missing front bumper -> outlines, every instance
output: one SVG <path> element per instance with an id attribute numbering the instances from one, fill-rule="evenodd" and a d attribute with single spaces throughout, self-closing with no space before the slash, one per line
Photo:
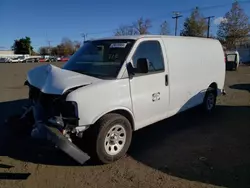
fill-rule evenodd
<path id="1" fill-rule="evenodd" d="M 32 109 L 34 117 L 34 128 L 31 133 L 31 136 L 36 138 L 45 139 L 52 142 L 52 143 L 65 153 L 72 158 L 77 162 L 81 164 L 83 164 L 90 159 L 90 158 L 87 153 L 84 152 L 73 143 L 66 137 L 62 134 L 62 130 L 60 129 L 60 125 L 62 129 L 62 121 L 60 121 L 60 118 L 56 119 L 49 119 L 51 120 L 46 122 L 48 123 L 43 123 L 46 121 L 43 121 L 44 117 L 39 108 L 39 106 L 31 106 L 30 108 L 26 109 L 26 112 L 23 114 L 27 114 L 27 110 L 28 111 L 31 112 L 31 108 Z"/>
<path id="2" fill-rule="evenodd" d="M 84 152 L 71 142 L 64 136 L 62 134 L 57 128 L 43 124 L 42 126 L 47 133 L 48 139 L 49 140 L 51 141 L 60 149 L 75 160 L 76 161 L 81 164 L 83 164 L 91 158 Z"/>

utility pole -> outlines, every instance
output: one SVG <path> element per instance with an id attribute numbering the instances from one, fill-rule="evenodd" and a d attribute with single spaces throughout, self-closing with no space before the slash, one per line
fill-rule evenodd
<path id="1" fill-rule="evenodd" d="M 174 15 L 176 15 L 171 18 L 175 19 L 175 37 L 177 34 L 178 20 L 178 18 L 182 17 L 183 16 L 179 14 L 181 13 L 177 12 L 173 12 Z"/>
<path id="2" fill-rule="evenodd" d="M 88 34 L 87 33 L 83 33 L 80 35 L 84 38 L 84 42 L 83 43 L 85 42 Z"/>
<path id="3" fill-rule="evenodd" d="M 46 40 L 48 43 L 48 48 L 49 46 L 48 52 L 49 50 L 49 55 L 51 55 L 51 43 L 52 41 L 48 39 L 48 36 L 46 31 L 45 36 L 46 34 Z"/>
<path id="4" fill-rule="evenodd" d="M 210 24 L 211 18 L 214 18 L 216 16 L 207 16 L 209 17 L 204 18 L 208 20 L 207 27 L 207 38 L 211 37 L 210 36 Z"/>
<path id="5" fill-rule="evenodd" d="M 49 40 L 46 42 L 48 42 L 49 48 L 49 54 L 51 57 L 51 42 L 53 41 Z"/>

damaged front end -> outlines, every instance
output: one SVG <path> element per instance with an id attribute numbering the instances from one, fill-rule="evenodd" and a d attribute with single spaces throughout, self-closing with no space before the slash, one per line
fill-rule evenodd
<path id="1" fill-rule="evenodd" d="M 78 122 L 79 122 L 77 102 L 73 101 L 66 101 L 66 98 L 69 93 L 83 86 L 78 86 L 70 89 L 65 92 L 61 95 L 55 94 L 47 94 L 42 92 L 37 88 L 33 86 L 27 81 L 25 83 L 29 88 L 29 98 L 32 102 L 32 106 L 27 111 L 32 110 L 34 120 L 34 124 L 33 129 L 31 132 L 31 137 L 41 139 L 46 139 L 51 141 L 60 149 L 70 156 L 79 163 L 82 164 L 86 162 L 90 157 L 80 149 L 73 143 L 71 139 L 72 135 L 80 137 L 82 133 L 86 127 L 79 127 Z"/>

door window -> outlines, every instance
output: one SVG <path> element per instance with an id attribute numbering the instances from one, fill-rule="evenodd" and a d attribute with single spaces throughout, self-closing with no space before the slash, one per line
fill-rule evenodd
<path id="1" fill-rule="evenodd" d="M 158 41 L 145 41 L 141 43 L 140 43 L 136 50 L 136 51 L 132 58 L 134 67 L 135 69 L 137 66 L 137 60 L 140 58 L 147 58 L 149 61 L 149 73 L 160 72 L 164 71 L 164 63 L 163 56 L 160 44 Z"/>

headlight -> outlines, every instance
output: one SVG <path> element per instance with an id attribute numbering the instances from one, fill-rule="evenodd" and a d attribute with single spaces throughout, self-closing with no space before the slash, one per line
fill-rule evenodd
<path id="1" fill-rule="evenodd" d="M 62 102 L 60 106 L 61 106 L 60 111 L 62 115 L 63 119 L 66 123 L 75 126 L 73 127 L 78 126 L 79 119 L 78 112 L 78 107 L 76 102 L 72 101 L 66 101 Z"/>
<path id="2" fill-rule="evenodd" d="M 78 115 L 78 107 L 76 102 L 72 101 L 66 101 L 62 103 L 61 108 L 61 112 L 63 117 L 68 118 L 76 118 L 80 117 Z"/>

